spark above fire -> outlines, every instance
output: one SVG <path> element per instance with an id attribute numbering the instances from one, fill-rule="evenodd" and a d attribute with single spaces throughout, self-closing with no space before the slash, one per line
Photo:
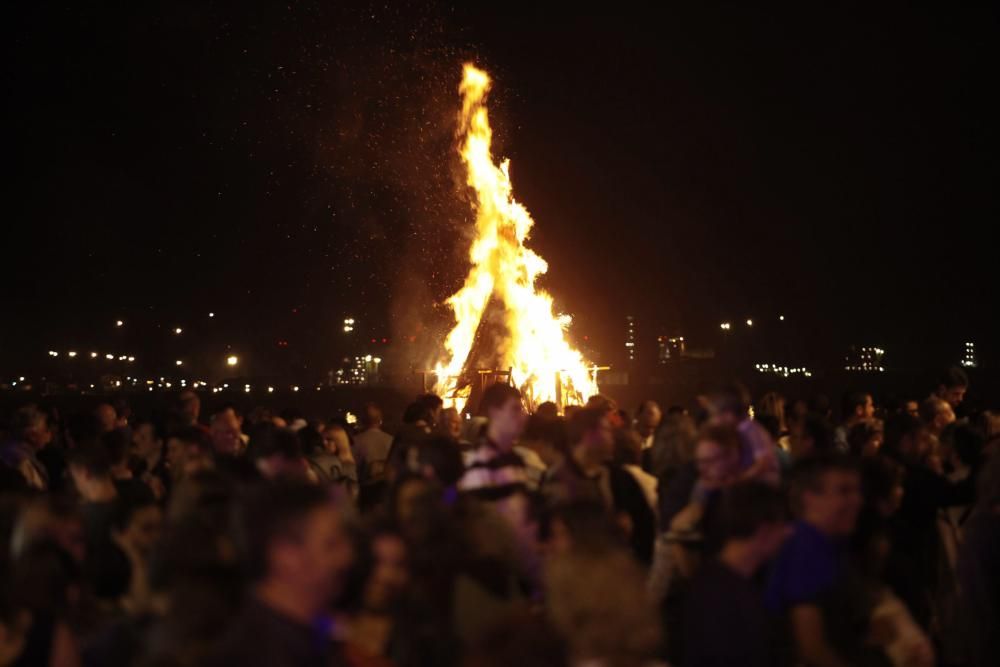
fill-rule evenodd
<path id="1" fill-rule="evenodd" d="M 509 159 L 496 164 L 491 152 L 492 133 L 485 101 L 492 82 L 486 72 L 466 63 L 459 90 L 462 100 L 458 129 L 460 154 L 467 171 L 467 183 L 474 192 L 473 207 L 475 214 L 474 234 L 469 256 L 472 265 L 463 286 L 447 300 L 456 320 L 444 343 L 445 357 L 434 369 L 438 380 L 435 389 L 450 404 L 462 407 L 471 394 L 483 369 L 509 370 L 509 380 L 520 389 L 529 407 L 545 401 L 554 401 L 561 405 L 579 403 L 597 392 L 596 369 L 567 341 L 566 332 L 571 320 L 570 315 L 553 313 L 553 298 L 534 284 L 549 267 L 543 258 L 525 245 L 534 222 L 526 208 L 513 198 Z"/>

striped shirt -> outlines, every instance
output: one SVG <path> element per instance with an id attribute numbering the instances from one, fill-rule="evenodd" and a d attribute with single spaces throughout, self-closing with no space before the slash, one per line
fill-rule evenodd
<path id="1" fill-rule="evenodd" d="M 477 447 L 466 452 L 464 456 L 465 471 L 458 483 L 459 491 L 470 494 L 485 500 L 499 500 L 519 491 L 528 489 L 531 485 L 522 458 L 513 451 L 503 451 L 494 443 L 483 437 Z"/>

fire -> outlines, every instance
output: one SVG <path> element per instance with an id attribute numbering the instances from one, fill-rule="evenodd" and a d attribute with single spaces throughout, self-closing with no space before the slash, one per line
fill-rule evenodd
<path id="1" fill-rule="evenodd" d="M 457 322 L 445 340 L 446 359 L 435 367 L 438 383 L 435 389 L 451 405 L 463 403 L 471 389 L 468 373 L 479 360 L 471 358 L 484 317 L 497 320 L 490 323 L 500 330 L 488 344 L 495 369 L 510 370 L 512 383 L 520 389 L 530 407 L 545 401 L 555 401 L 561 405 L 579 403 L 597 392 L 595 370 L 565 338 L 571 319 L 569 315 L 553 313 L 553 298 L 534 284 L 547 269 L 547 261 L 525 245 L 534 222 L 528 210 L 513 198 L 508 159 L 496 164 L 491 153 L 492 134 L 485 102 L 492 82 L 486 72 L 466 63 L 459 91 L 463 99 L 459 118 L 460 154 L 467 170 L 467 182 L 475 194 L 473 206 L 476 215 L 473 241 L 470 250 L 471 268 L 462 288 L 447 300 Z"/>

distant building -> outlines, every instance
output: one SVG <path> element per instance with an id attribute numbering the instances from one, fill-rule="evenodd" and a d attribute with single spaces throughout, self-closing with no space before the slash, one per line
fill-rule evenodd
<path id="1" fill-rule="evenodd" d="M 885 352 L 882 348 L 871 346 L 851 346 L 845 359 L 845 370 L 856 372 L 885 372 L 883 357 Z"/>
<path id="2" fill-rule="evenodd" d="M 978 365 L 978 360 L 976 354 L 974 342 L 966 342 L 963 353 L 963 357 L 960 363 L 962 367 L 971 368 L 976 368 Z"/>
<path id="3" fill-rule="evenodd" d="M 658 348 L 657 359 L 659 364 L 664 364 L 677 361 L 685 356 L 685 340 L 683 336 L 670 337 L 663 335 L 657 337 Z"/>
<path id="4" fill-rule="evenodd" d="M 626 336 L 625 341 L 626 357 L 629 362 L 634 362 L 637 356 L 636 337 L 636 325 L 634 316 L 630 315 L 626 317 Z"/>
<path id="5" fill-rule="evenodd" d="M 370 355 L 345 357 L 341 368 L 337 369 L 332 377 L 332 384 L 349 385 L 367 385 L 379 383 L 379 366 L 382 362 L 381 358 Z"/>

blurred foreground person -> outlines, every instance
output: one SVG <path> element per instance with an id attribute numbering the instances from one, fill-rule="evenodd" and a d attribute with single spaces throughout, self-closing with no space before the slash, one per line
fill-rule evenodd
<path id="1" fill-rule="evenodd" d="M 339 591 L 352 558 L 350 545 L 342 526 L 342 519 L 323 488 L 291 482 L 278 482 L 258 488 L 243 506 L 239 523 L 239 543 L 251 586 L 243 608 L 207 661 L 208 665 L 275 666 L 297 667 L 344 664 L 338 648 L 331 639 L 332 622 L 327 612 L 335 594 Z"/>

